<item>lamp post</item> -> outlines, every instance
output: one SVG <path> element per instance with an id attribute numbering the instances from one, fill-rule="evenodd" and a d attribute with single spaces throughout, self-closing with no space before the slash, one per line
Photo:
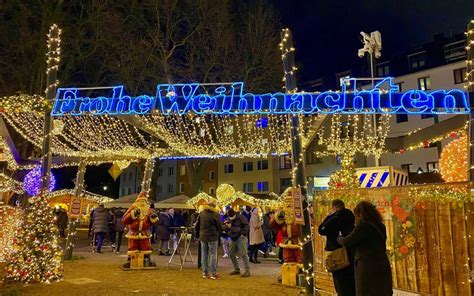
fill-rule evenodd
<path id="1" fill-rule="evenodd" d="M 362 42 L 364 45 L 364 47 L 358 50 L 358 57 L 363 58 L 368 52 L 370 61 L 370 72 L 372 89 L 375 85 L 374 81 L 375 73 L 375 63 L 374 58 L 376 59 L 380 57 L 382 48 L 381 34 L 378 30 L 370 33 L 370 35 L 364 32 L 360 32 L 362 38 Z M 376 114 L 373 114 L 372 116 L 373 134 L 374 138 L 377 139 L 377 121 Z M 379 166 L 379 158 L 374 154 L 375 167 Z"/>
<path id="2" fill-rule="evenodd" d="M 307 294 L 313 294 L 314 290 L 313 265 L 313 246 L 311 238 L 311 228 L 309 216 L 306 183 L 305 168 L 300 134 L 299 133 L 299 115 L 291 115 L 291 124 L 292 149 L 291 153 L 292 169 L 292 177 L 293 187 L 300 187 L 301 189 L 304 223 L 301 227 L 300 235 L 300 239 L 303 243 L 302 249 L 303 253 L 303 266 L 305 273 L 305 286 Z M 295 72 L 297 69 L 294 62 L 294 50 L 291 31 L 288 29 L 283 29 L 281 33 L 281 39 L 280 48 L 282 51 L 282 58 L 285 76 L 284 77 L 286 93 L 295 93 L 297 90 Z"/>

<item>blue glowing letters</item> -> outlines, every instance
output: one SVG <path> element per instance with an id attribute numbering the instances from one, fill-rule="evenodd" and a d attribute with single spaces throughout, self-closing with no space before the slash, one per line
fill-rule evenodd
<path id="1" fill-rule="evenodd" d="M 376 84 L 372 89 L 364 90 L 356 89 L 354 80 L 350 79 L 348 84 L 353 86 L 349 89 L 344 82 L 342 92 L 327 91 L 320 93 L 297 93 L 293 94 L 277 93 L 260 94 L 244 93 L 243 88 L 243 83 L 239 82 L 226 85 L 219 85 L 211 90 L 198 83 L 184 84 L 158 84 L 156 96 L 141 95 L 136 97 L 131 97 L 124 94 L 122 86 L 96 90 L 101 91 L 101 95 L 86 96 L 83 90 L 75 88 L 58 88 L 57 97 L 52 112 L 52 116 L 92 114 L 99 115 L 103 114 L 118 115 L 148 114 L 152 111 L 166 115 L 175 114 L 183 115 L 188 113 L 203 114 L 226 114 L 230 115 L 247 114 L 286 114 L 291 113 L 312 114 L 316 113 L 331 114 L 340 113 L 344 114 L 361 113 L 369 114 L 378 113 L 439 114 L 469 113 L 470 109 L 467 93 L 458 89 L 430 91 L 410 90 L 402 93 L 398 91 L 398 87 L 392 84 L 392 78 L 385 78 Z"/>

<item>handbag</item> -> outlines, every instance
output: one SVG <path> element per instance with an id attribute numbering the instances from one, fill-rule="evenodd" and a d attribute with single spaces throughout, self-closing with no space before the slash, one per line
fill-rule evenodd
<path id="1" fill-rule="evenodd" d="M 325 251 L 325 264 L 326 268 L 329 272 L 333 272 L 348 267 L 350 264 L 346 248 L 342 247 L 332 251 Z"/>

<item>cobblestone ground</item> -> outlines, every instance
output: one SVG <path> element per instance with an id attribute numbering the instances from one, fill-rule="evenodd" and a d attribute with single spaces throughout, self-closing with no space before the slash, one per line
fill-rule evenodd
<path id="1" fill-rule="evenodd" d="M 200 271 L 195 263 L 187 263 L 181 272 L 178 266 L 168 266 L 168 261 L 170 257 L 153 255 L 153 259 L 159 267 L 155 270 L 139 271 L 124 271 L 119 268 L 126 259 L 126 239 L 121 253 L 112 253 L 110 248 L 105 248 L 102 254 L 92 253 L 88 244 L 85 231 L 79 231 L 79 238 L 77 242 L 74 255 L 80 259 L 64 262 L 64 280 L 50 285 L 43 284 L 23 285 L 5 285 L 0 288 L 0 295 L 78 295 L 83 296 L 114 295 L 237 295 L 241 296 L 254 295 L 299 295 L 299 290 L 282 286 L 277 284 L 277 277 L 280 271 L 280 266 L 275 258 L 260 258 L 263 264 L 251 264 L 251 277 L 245 278 L 227 275 L 233 269 L 230 259 L 224 258 L 219 253 L 219 272 L 223 278 L 219 280 L 202 279 Z M 194 260 L 196 260 L 195 250 L 197 246 L 192 246 Z M 175 263 L 180 260 L 176 257 Z"/>

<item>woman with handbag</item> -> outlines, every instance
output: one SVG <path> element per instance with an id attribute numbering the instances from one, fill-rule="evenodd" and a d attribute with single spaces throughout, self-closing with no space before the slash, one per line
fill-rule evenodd
<path id="1" fill-rule="evenodd" d="M 318 229 L 319 235 L 326 236 L 325 257 L 325 263 L 326 267 L 332 274 L 336 293 L 340 296 L 355 296 L 355 281 L 354 276 L 353 253 L 349 248 L 345 248 L 337 242 L 337 238 L 341 234 L 346 236 L 350 234 L 354 228 L 354 223 L 355 219 L 353 214 L 350 210 L 345 208 L 345 203 L 341 200 L 337 199 L 332 201 L 332 213 L 326 217 L 320 225 Z"/>
<path id="2" fill-rule="evenodd" d="M 337 240 L 340 244 L 353 250 L 355 259 L 354 263 L 356 292 L 356 296 L 388 296 L 393 294 L 392 287 L 392 279 L 390 263 L 386 251 L 386 229 L 381 215 L 373 204 L 367 201 L 363 201 L 358 204 L 354 210 L 356 225 L 355 229 L 347 236 L 339 236 Z"/>

